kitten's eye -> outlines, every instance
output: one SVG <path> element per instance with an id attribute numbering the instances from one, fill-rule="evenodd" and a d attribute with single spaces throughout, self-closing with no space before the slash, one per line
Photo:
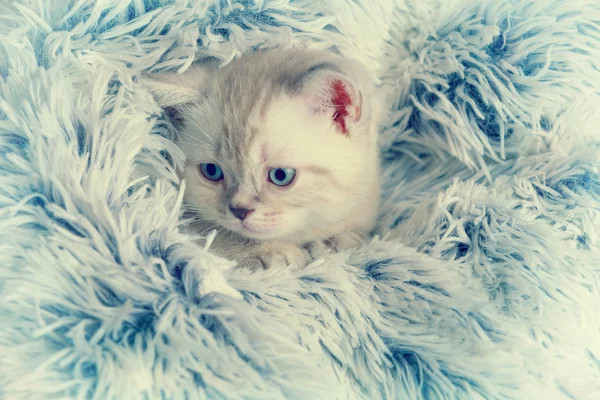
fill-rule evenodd
<path id="1" fill-rule="evenodd" d="M 213 181 L 218 181 L 224 178 L 223 172 L 220 166 L 216 164 L 212 163 L 200 163 L 200 169 L 202 173 L 208 180 Z"/>
<path id="2" fill-rule="evenodd" d="M 269 170 L 268 174 L 269 180 L 273 183 L 278 186 L 286 186 L 290 185 L 293 181 L 296 174 L 296 170 L 292 168 L 274 168 Z"/>

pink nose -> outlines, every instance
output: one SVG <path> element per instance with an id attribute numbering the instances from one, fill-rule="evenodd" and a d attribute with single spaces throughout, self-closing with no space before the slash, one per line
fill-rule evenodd
<path id="1" fill-rule="evenodd" d="M 250 213 L 255 210 L 252 210 L 244 208 L 235 208 L 230 206 L 229 208 L 232 213 L 236 218 L 240 220 L 244 220 L 247 216 Z"/>

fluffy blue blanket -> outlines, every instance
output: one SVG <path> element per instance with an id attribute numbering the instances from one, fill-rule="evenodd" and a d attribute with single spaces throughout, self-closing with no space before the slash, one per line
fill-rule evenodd
<path id="1" fill-rule="evenodd" d="M 596 0 L 321 0 L 97 0 L 0 0 L 0 398 L 9 400 L 58 398 L 133 399 L 562 399 L 600 399 L 600 82 L 600 3 Z M 211 56 L 226 62 L 254 48 L 291 45 L 333 49 L 365 63 L 380 80 L 386 119 L 381 134 L 385 181 L 378 236 L 362 249 L 328 256 L 297 272 L 281 269 L 247 273 L 211 253 L 209 240 L 199 241 L 180 232 L 181 188 L 176 174 L 183 157 L 169 139 L 173 129 L 137 78 L 142 71 L 184 70 L 196 59 Z"/>

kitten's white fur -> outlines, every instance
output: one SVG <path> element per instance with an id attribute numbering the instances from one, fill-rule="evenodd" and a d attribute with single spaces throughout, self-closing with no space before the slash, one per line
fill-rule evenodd
<path id="1" fill-rule="evenodd" d="M 222 228 L 213 246 L 218 253 L 237 260 L 242 267 L 267 267 L 278 264 L 302 265 L 328 247 L 337 250 L 358 245 L 373 227 L 379 202 L 379 162 L 373 84 L 366 70 L 357 63 L 329 53 L 300 50 L 268 50 L 247 55 L 222 68 L 214 64 L 195 65 L 182 75 L 170 74 L 147 77 L 144 82 L 160 105 L 171 110 L 180 134 L 177 143 L 186 155 L 186 163 L 182 176 L 187 183 L 185 198 L 187 206 L 197 217 L 196 229 Z M 332 81 L 341 81 L 352 99 L 347 120 L 346 135 L 334 121 L 331 86 Z M 291 167 L 297 170 L 296 178 L 289 187 L 279 187 L 267 181 L 267 171 L 274 167 Z M 218 163 L 224 171 L 225 179 L 216 183 L 208 180 L 200 173 L 199 163 Z M 229 210 L 231 204 L 255 209 L 244 221 L 237 220 Z"/>

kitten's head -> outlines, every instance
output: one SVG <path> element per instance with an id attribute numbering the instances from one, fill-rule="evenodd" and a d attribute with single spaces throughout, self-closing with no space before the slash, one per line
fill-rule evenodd
<path id="1" fill-rule="evenodd" d="M 330 234 L 334 225 L 344 230 L 344 220 L 372 185 L 377 173 L 376 141 L 369 121 L 370 111 L 365 100 L 365 89 L 359 85 L 361 77 L 351 76 L 354 69 L 346 67 L 340 59 L 316 54 L 304 55 L 293 52 L 273 52 L 244 57 L 222 68 L 211 65 L 195 65 L 183 74 L 153 76 L 145 82 L 157 101 L 167 112 L 179 132 L 178 144 L 187 157 L 183 175 L 187 185 L 185 196 L 187 207 L 206 221 L 253 239 L 283 239 L 301 242 Z"/>

